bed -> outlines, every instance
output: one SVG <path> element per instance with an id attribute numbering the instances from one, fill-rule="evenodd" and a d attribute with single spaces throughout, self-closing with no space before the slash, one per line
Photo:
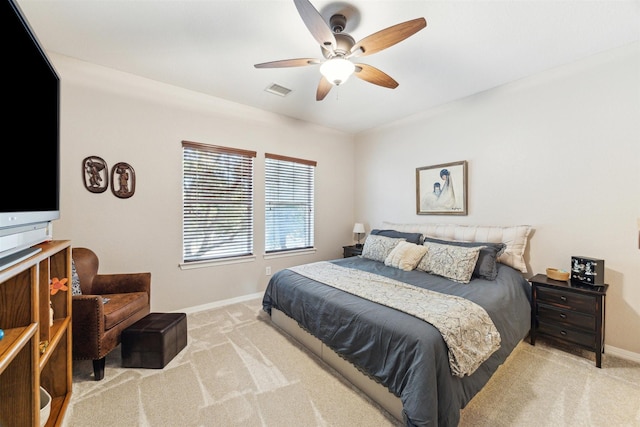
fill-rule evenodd
<path id="1" fill-rule="evenodd" d="M 531 227 L 483 227 L 385 223 L 366 238 L 362 256 L 312 263 L 281 270 L 274 274 L 268 284 L 263 299 L 263 309 L 270 314 L 273 320 L 336 369 L 407 426 L 458 426 L 461 410 L 483 387 L 520 341 L 524 339 L 530 329 L 530 285 L 523 276 L 527 268 L 523 258 Z"/>

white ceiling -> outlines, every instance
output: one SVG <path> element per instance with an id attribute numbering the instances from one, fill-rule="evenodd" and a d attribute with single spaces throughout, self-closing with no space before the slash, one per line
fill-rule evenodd
<path id="1" fill-rule="evenodd" d="M 334 87 L 323 101 L 315 101 L 315 91 L 320 78 L 319 66 L 256 70 L 254 63 L 302 57 L 322 58 L 320 48 L 304 24 L 292 0 L 210 0 L 206 1 L 182 0 L 16 0 L 46 50 L 277 113 L 352 133 L 365 130 L 606 50 L 640 40 L 640 1 L 565 1 L 559 0 L 511 1 L 403 1 L 399 0 L 334 2 L 312 0 L 313 4 L 327 20 L 333 13 L 342 12 L 348 19 L 346 31 L 357 41 L 384 28 L 415 18 L 424 17 L 428 27 L 396 45 L 357 60 L 382 70 L 399 82 L 397 89 L 383 88 L 353 77 L 340 87 Z M 274 83 L 293 90 L 287 97 L 280 97 L 264 91 Z"/>

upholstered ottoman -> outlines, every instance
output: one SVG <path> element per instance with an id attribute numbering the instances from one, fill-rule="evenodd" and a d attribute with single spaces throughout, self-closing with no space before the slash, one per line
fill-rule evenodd
<path id="1" fill-rule="evenodd" d="M 162 369 L 187 345 L 187 318 L 185 313 L 150 313 L 121 332 L 121 344 L 122 366 L 130 368 L 149 368 Z"/>

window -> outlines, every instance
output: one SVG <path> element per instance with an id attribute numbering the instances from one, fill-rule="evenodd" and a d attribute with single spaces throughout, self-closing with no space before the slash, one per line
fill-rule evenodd
<path id="1" fill-rule="evenodd" d="M 265 249 L 267 253 L 272 252 L 311 248 L 314 244 L 314 175 L 316 162 L 265 153 Z"/>
<path id="2" fill-rule="evenodd" d="M 202 261 L 244 256 L 253 254 L 253 160 L 256 156 L 256 152 L 183 141 L 183 262 Z"/>

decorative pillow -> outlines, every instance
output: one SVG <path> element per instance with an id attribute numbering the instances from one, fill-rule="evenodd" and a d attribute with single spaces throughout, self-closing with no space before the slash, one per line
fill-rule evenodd
<path id="1" fill-rule="evenodd" d="M 400 241 L 384 260 L 385 265 L 401 269 L 405 271 L 410 271 L 416 268 L 416 267 L 427 251 L 427 247 L 404 241 Z"/>
<path id="2" fill-rule="evenodd" d="M 505 243 L 507 249 L 497 258 L 498 262 L 508 265 L 526 274 L 527 268 L 524 257 L 532 227 L 528 225 L 506 226 L 479 226 L 452 224 L 430 224 L 410 223 L 406 224 L 383 221 L 382 226 L 403 232 L 416 232 L 426 236 L 455 241 Z"/>
<path id="3" fill-rule="evenodd" d="M 481 247 L 466 247 L 450 245 L 446 245 L 429 242 L 424 242 L 424 246 L 427 247 L 427 253 L 418 264 L 417 269 L 425 271 L 428 273 L 438 275 L 460 283 L 469 283 L 477 261 Z"/>
<path id="4" fill-rule="evenodd" d="M 82 290 L 81 292 L 79 277 L 76 270 L 75 264 L 73 258 L 72 261 L 72 295 L 82 295 Z"/>
<path id="5" fill-rule="evenodd" d="M 475 242 L 464 242 L 443 240 L 425 237 L 423 241 L 428 242 L 455 245 L 455 246 L 472 247 L 483 246 L 479 253 L 478 259 L 472 275 L 472 277 L 477 277 L 489 280 L 494 280 L 497 276 L 497 259 L 504 251 L 507 246 L 503 243 Z"/>
<path id="6" fill-rule="evenodd" d="M 376 235 L 370 235 L 366 238 L 362 252 L 362 257 L 385 263 L 384 262 L 389 254 L 399 242 L 406 240 L 399 238 L 392 238 Z"/>
<path id="7" fill-rule="evenodd" d="M 369 234 L 375 235 L 379 235 L 392 238 L 404 238 L 408 242 L 413 243 L 418 245 L 422 244 L 422 233 L 414 233 L 402 232 L 394 230 L 389 229 L 381 230 L 377 229 L 373 229 Z"/>

